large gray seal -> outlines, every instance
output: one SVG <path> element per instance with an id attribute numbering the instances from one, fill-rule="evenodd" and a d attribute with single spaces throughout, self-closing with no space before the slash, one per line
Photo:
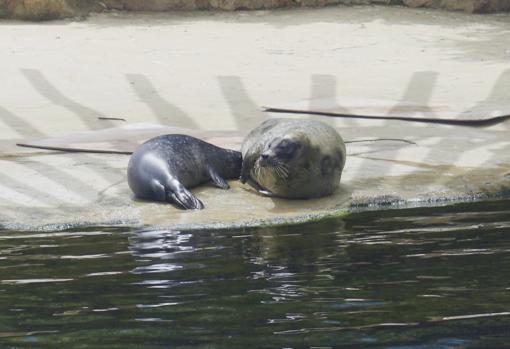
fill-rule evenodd
<path id="1" fill-rule="evenodd" d="M 242 160 L 240 152 L 221 148 L 188 135 L 171 134 L 155 137 L 145 142 L 136 149 L 130 158 L 127 171 L 128 184 L 136 196 L 147 200 L 172 202 L 186 209 L 204 209 L 204 204 L 187 189 L 212 180 L 215 185 L 223 189 L 228 189 L 229 186 L 225 179 L 239 178 Z"/>
<path id="2" fill-rule="evenodd" d="M 243 161 L 241 175 L 241 182 L 254 181 L 261 189 L 262 193 L 283 198 L 302 199 L 321 197 L 332 194 L 339 183 L 346 158 L 345 146 L 342 138 L 335 129 L 328 125 L 318 121 L 293 119 L 268 119 L 250 132 L 243 142 L 242 147 Z"/>

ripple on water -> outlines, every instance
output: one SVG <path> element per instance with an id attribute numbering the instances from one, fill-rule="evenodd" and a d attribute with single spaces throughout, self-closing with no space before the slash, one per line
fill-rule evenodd
<path id="1" fill-rule="evenodd" d="M 150 348 L 393 348 L 501 348 L 510 342 L 510 238 L 510 201 L 495 202 L 428 209 L 418 209 L 355 214 L 342 220 L 290 227 L 245 229 L 236 231 L 196 231 L 150 230 L 136 231 L 108 228 L 36 233 L 0 232 L 0 347 L 11 348 L 45 347 Z"/>

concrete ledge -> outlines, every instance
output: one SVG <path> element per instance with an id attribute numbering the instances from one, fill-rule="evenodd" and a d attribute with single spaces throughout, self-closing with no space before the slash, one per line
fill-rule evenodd
<path id="1" fill-rule="evenodd" d="M 411 135 L 401 137 L 409 142 L 394 140 L 347 144 L 348 156 L 341 185 L 331 197 L 309 200 L 288 200 L 266 197 L 235 181 L 230 181 L 231 189 L 224 191 L 206 184 L 192 190 L 204 202 L 206 209 L 199 211 L 182 211 L 171 205 L 134 200 L 125 180 L 128 155 L 108 155 L 77 153 L 52 153 L 32 151 L 21 156 L 12 154 L 14 159 L 5 161 L 0 158 L 0 165 L 10 168 L 10 178 L 5 182 L 10 187 L 5 199 L 17 204 L 2 207 L 0 226 L 12 229 L 43 229 L 84 225 L 128 224 L 132 226 L 183 229 L 216 228 L 290 224 L 344 215 L 351 211 L 438 205 L 503 197 L 510 195 L 510 143 L 507 139 L 507 132 L 487 131 L 439 126 L 416 129 L 403 122 L 394 122 L 384 127 L 364 127 L 362 133 L 366 139 L 385 138 L 397 134 L 399 129 L 413 130 Z M 159 134 L 182 133 L 198 136 L 218 145 L 238 149 L 243 135 L 217 131 L 213 132 L 170 128 L 161 126 L 150 128 L 142 124 L 85 133 L 37 141 L 25 141 L 26 144 L 63 147 L 93 151 L 111 150 L 129 152 L 146 139 Z M 347 140 L 360 140 L 360 129 L 343 127 L 340 131 Z M 24 182 L 40 183 L 42 188 L 28 191 Z M 486 149 L 491 149 L 494 158 L 486 158 Z M 30 170 L 19 165 L 30 163 Z M 464 155 L 458 157 L 460 148 Z"/>

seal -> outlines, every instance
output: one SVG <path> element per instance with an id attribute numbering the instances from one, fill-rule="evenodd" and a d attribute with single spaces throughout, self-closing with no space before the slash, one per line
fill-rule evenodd
<path id="1" fill-rule="evenodd" d="M 339 183 L 346 158 L 345 145 L 342 138 L 335 129 L 328 125 L 318 121 L 289 119 L 270 119 L 265 121 L 250 132 L 244 140 L 241 149 L 243 157 L 241 176 L 241 182 L 253 181 L 257 184 L 262 194 L 273 196 L 294 199 L 304 199 L 322 197 L 332 194 Z"/>
<path id="2" fill-rule="evenodd" d="M 137 197 L 149 200 L 174 203 L 185 209 L 204 209 L 204 204 L 187 189 L 207 182 L 211 180 L 217 187 L 228 190 L 229 186 L 225 179 L 239 178 L 242 161 L 240 152 L 232 150 L 221 148 L 191 136 L 176 134 L 168 134 L 153 138 L 140 145 L 133 153 L 130 158 L 127 171 L 128 184 L 130 188 Z"/>

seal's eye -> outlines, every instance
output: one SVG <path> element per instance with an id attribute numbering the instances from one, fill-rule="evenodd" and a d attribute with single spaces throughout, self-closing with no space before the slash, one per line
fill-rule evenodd
<path id="1" fill-rule="evenodd" d="M 275 149 L 275 153 L 277 156 L 279 158 L 288 160 L 292 158 L 297 152 L 300 148 L 301 146 L 299 143 L 289 139 L 284 139 L 278 143 Z"/>

